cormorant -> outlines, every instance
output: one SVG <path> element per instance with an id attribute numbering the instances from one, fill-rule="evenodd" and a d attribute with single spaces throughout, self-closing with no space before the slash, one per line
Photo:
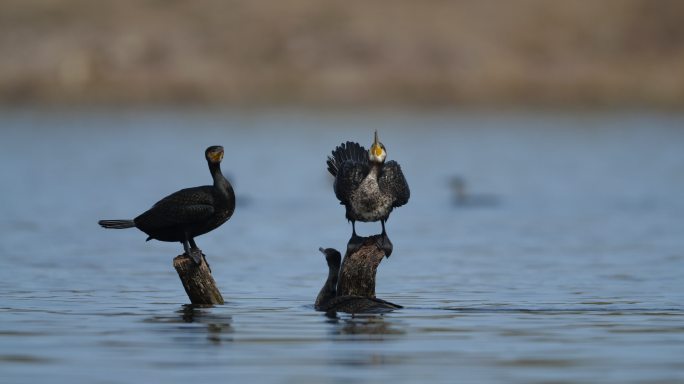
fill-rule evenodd
<path id="1" fill-rule="evenodd" d="M 235 207 L 235 195 L 231 185 L 221 172 L 220 166 L 224 153 L 223 146 L 212 146 L 206 149 L 205 154 L 209 169 L 213 179 L 213 185 L 194 187 L 180 190 L 162 199 L 148 210 L 132 220 L 100 220 L 98 224 L 105 228 L 122 229 L 136 227 L 148 235 L 147 241 L 152 239 L 170 242 L 181 242 L 187 255 L 191 256 L 196 263 L 200 265 L 202 258 L 202 253 L 195 243 L 194 238 L 211 231 L 226 222 L 233 214 Z"/>
<path id="2" fill-rule="evenodd" d="M 336 250 L 331 248 L 325 249 L 321 247 L 319 251 L 325 255 L 327 264 L 329 269 L 327 279 L 320 291 L 315 302 L 315 306 L 317 310 L 324 310 L 330 300 L 336 297 L 337 289 L 337 284 L 339 276 L 339 270 L 341 266 L 341 254 Z"/>
<path id="3" fill-rule="evenodd" d="M 500 202 L 496 195 L 478 193 L 478 194 L 469 193 L 465 179 L 457 175 L 455 175 L 450 178 L 450 185 L 454 194 L 453 200 L 454 204 L 458 206 L 468 207 L 495 206 Z"/>
<path id="4" fill-rule="evenodd" d="M 387 155 L 385 147 L 378 139 L 377 131 L 375 131 L 374 140 L 369 151 L 357 143 L 348 141 L 335 148 L 327 160 L 328 171 L 335 177 L 334 186 L 335 193 L 341 204 L 346 206 L 346 218 L 352 222 L 353 232 L 348 245 L 353 249 L 360 247 L 360 240 L 355 231 L 355 221 L 370 222 L 380 221 L 382 226 L 382 241 L 380 245 L 388 258 L 392 252 L 392 244 L 386 233 L 385 222 L 394 208 L 402 206 L 408 202 L 410 195 L 410 190 L 399 165 L 396 161 L 385 161 Z"/>
<path id="5" fill-rule="evenodd" d="M 349 295 L 337 296 L 337 287 L 339 272 L 341 265 L 341 254 L 336 250 L 332 248 L 323 249 L 322 247 L 318 249 L 325 255 L 329 270 L 327 279 L 317 297 L 314 305 L 316 310 L 329 313 L 338 312 L 342 312 L 354 314 L 363 313 L 383 313 L 404 307 L 377 298 Z"/>

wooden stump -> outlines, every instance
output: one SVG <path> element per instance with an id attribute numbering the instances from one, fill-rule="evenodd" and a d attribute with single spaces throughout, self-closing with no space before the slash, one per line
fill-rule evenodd
<path id="1" fill-rule="evenodd" d="M 381 239 L 381 235 L 376 235 L 363 238 L 362 246 L 352 253 L 347 252 L 344 257 L 339 276 L 339 280 L 337 288 L 337 296 L 358 296 L 370 298 L 375 298 L 375 285 L 377 268 L 385 255 L 384 251 L 375 244 Z"/>
<path id="2" fill-rule="evenodd" d="M 186 292 L 192 304 L 200 304 L 207 305 L 224 304 L 224 299 L 219 291 L 205 260 L 199 266 L 194 262 L 192 258 L 185 254 L 176 257 L 173 261 L 173 265 L 179 276 Z"/>

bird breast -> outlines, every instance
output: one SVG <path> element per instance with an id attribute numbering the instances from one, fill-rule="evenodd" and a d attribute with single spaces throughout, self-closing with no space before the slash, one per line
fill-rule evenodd
<path id="1" fill-rule="evenodd" d="M 358 188 L 352 193 L 350 201 L 352 210 L 361 221 L 377 221 L 386 218 L 390 213 L 392 205 L 392 197 L 382 192 L 379 187 L 377 177 L 377 173 L 371 171 L 368 176 L 364 179 Z"/>

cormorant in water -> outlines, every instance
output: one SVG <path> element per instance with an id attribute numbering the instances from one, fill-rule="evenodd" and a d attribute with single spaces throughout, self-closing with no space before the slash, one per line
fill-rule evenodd
<path id="1" fill-rule="evenodd" d="M 315 302 L 315 306 L 317 310 L 324 310 L 332 298 L 336 297 L 337 289 L 337 284 L 339 277 L 339 270 L 341 266 L 341 254 L 336 250 L 331 248 L 325 249 L 321 247 L 319 249 L 325 256 L 329 271 L 327 279 L 320 291 Z"/>
<path id="2" fill-rule="evenodd" d="M 337 286 L 341 262 L 341 254 L 336 250 L 332 248 L 323 249 L 322 247 L 318 249 L 325 255 L 329 270 L 328 277 L 317 297 L 314 305 L 316 310 L 329 313 L 338 312 L 342 312 L 354 314 L 363 313 L 383 313 L 404 307 L 380 299 L 360 296 L 349 295 L 337 296 Z"/>
<path id="3" fill-rule="evenodd" d="M 481 194 L 483 193 L 474 194 L 469 192 L 466 183 L 465 179 L 457 175 L 455 175 L 450 178 L 450 185 L 453 190 L 454 196 L 453 201 L 456 206 L 471 207 L 494 206 L 499 203 L 497 196 L 489 194 Z"/>
<path id="4" fill-rule="evenodd" d="M 170 242 L 181 242 L 187 255 L 191 256 L 196 263 L 200 265 L 202 258 L 202 253 L 193 239 L 198 236 L 209 232 L 226 222 L 233 214 L 235 207 L 235 195 L 231 185 L 221 172 L 220 166 L 224 153 L 223 146 L 212 146 L 206 149 L 205 154 L 209 169 L 213 179 L 213 185 L 195 187 L 180 190 L 162 199 L 151 208 L 132 220 L 100 220 L 98 224 L 105 228 L 122 229 L 136 227 L 148 235 L 147 241 L 153 239 Z"/>
<path id="5" fill-rule="evenodd" d="M 337 147 L 327 159 L 328 171 L 335 177 L 334 188 L 336 196 L 346 208 L 346 218 L 352 222 L 353 233 L 348 245 L 352 249 L 359 248 L 361 239 L 355 232 L 355 221 L 370 222 L 380 221 L 382 226 L 382 241 L 380 245 L 388 258 L 392 252 L 392 244 L 385 231 L 385 224 L 392 210 L 407 203 L 410 196 L 410 190 L 398 163 L 394 161 L 385 161 L 387 153 L 384 146 L 378 139 L 377 131 L 375 131 L 374 140 L 369 151 L 359 144 L 354 142 L 346 142 Z"/>

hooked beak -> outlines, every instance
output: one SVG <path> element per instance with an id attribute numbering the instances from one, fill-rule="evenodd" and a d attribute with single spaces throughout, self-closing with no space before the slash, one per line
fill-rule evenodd
<path id="1" fill-rule="evenodd" d="M 224 154 L 223 150 L 219 150 L 210 154 L 209 156 L 212 162 L 217 163 L 221 162 L 223 158 Z"/>
<path id="2" fill-rule="evenodd" d="M 374 134 L 374 141 L 371 147 L 370 151 L 371 155 L 377 158 L 379 158 L 383 155 L 383 150 L 379 141 L 378 136 L 377 129 Z"/>

